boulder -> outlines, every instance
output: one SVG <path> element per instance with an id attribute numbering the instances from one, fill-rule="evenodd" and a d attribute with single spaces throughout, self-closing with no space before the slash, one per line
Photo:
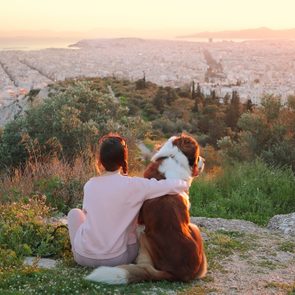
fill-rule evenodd
<path id="1" fill-rule="evenodd" d="M 294 213 L 286 214 L 276 215 L 270 219 L 269 224 L 268 222 L 267 228 L 271 230 L 276 230 L 282 233 L 282 234 L 295 237 L 295 211 Z"/>

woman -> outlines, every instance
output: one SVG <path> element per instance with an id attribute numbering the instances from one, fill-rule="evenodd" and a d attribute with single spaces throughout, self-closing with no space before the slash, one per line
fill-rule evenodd
<path id="1" fill-rule="evenodd" d="M 118 135 L 111 134 L 103 137 L 100 141 L 99 160 L 105 171 L 102 175 L 92 178 L 86 183 L 84 187 L 83 210 L 77 209 L 72 209 L 68 215 L 68 221 L 69 231 L 73 254 L 76 262 L 83 266 L 95 267 L 100 266 L 113 266 L 132 263 L 136 258 L 138 251 L 138 243 L 136 235 L 137 218 L 140 208 L 145 200 L 154 198 L 169 194 L 177 194 L 182 192 L 188 190 L 188 183 L 182 180 L 162 180 L 148 179 L 137 177 L 131 177 L 127 176 L 128 170 L 128 150 L 127 145 L 124 139 Z"/>

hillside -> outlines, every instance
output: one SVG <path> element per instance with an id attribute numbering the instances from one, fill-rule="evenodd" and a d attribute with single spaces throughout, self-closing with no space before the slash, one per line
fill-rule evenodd
<path id="1" fill-rule="evenodd" d="M 180 88 L 162 87 L 142 79 L 132 81 L 108 78 L 81 78 L 56 83 L 41 91 L 35 90 L 11 107 L 19 106 L 15 118 L 0 128 L 0 292 L 6 294 L 76 294 L 282 294 L 294 294 L 295 256 L 294 252 L 295 172 L 295 97 L 290 97 L 288 104 L 283 105 L 278 97 L 270 96 L 263 97 L 261 106 L 255 106 L 250 101 L 245 104 L 241 103 L 237 91 L 230 96 L 220 97 L 213 91 L 206 96 L 198 85 L 185 85 Z M 142 175 L 151 155 L 169 136 L 178 134 L 184 131 L 195 137 L 201 145 L 201 154 L 206 160 L 206 171 L 193 182 L 190 188 L 190 213 L 193 221 L 202 228 L 209 264 L 209 272 L 206 279 L 188 284 L 165 282 L 151 282 L 126 286 L 108 286 L 86 282 L 83 277 L 89 273 L 89 269 L 75 266 L 70 252 L 68 235 L 65 227 L 57 228 L 60 220 L 72 208 L 81 206 L 83 195 L 83 187 L 87 180 L 97 174 L 96 164 L 97 139 L 110 132 L 117 132 L 125 136 L 129 149 L 129 175 Z M 49 270 L 38 266 L 38 258 L 27 258 L 25 262 L 31 262 L 30 267 L 22 262 L 27 257 L 54 258 Z"/>
<path id="2" fill-rule="evenodd" d="M 30 257 L 25 259 L 26 267 L 15 274 L 9 273 L 4 280 L 0 282 L 0 292 L 16 291 L 20 294 L 34 294 L 45 290 L 50 294 L 71 294 L 75 293 L 86 294 L 135 294 L 158 295 L 212 294 L 231 294 L 292 295 L 295 291 L 295 245 L 294 228 L 291 236 L 270 228 L 264 228 L 242 220 L 229 220 L 218 218 L 191 217 L 191 221 L 201 227 L 208 260 L 208 274 L 203 280 L 195 280 L 189 283 L 165 282 L 149 282 L 133 284 L 126 286 L 110 286 L 84 281 L 83 278 L 92 270 L 75 267 L 72 261 L 58 263 L 57 259 L 41 259 Z M 35 282 L 42 281 L 42 287 Z M 291 223 L 288 228 L 292 231 Z M 17 273 L 18 280 L 14 281 Z M 293 213 L 293 226 L 295 216 Z M 66 222 L 64 217 L 61 221 Z M 58 219 L 53 219 L 56 223 Z"/>
<path id="3" fill-rule="evenodd" d="M 230 95 L 220 96 L 213 90 L 208 94 L 204 94 L 199 84 L 191 83 L 177 88 L 165 87 L 146 81 L 144 77 L 135 81 L 107 77 L 105 78 L 81 78 L 57 82 L 40 91 L 36 89 L 32 90 L 23 98 L 0 110 L 0 115 L 2 128 L 0 144 L 0 167 L 14 167 L 26 161 L 29 155 L 25 142 L 29 140 L 36 141 L 40 145 L 39 149 L 50 153 L 49 143 L 55 142 L 55 147 L 60 146 L 59 154 L 67 160 L 86 150 L 93 150 L 93 144 L 95 140 L 106 132 L 115 131 L 123 133 L 132 141 L 137 140 L 166 138 L 182 132 L 186 132 L 198 138 L 198 142 L 203 146 L 205 155 L 214 161 L 209 161 L 211 168 L 215 165 L 220 165 L 220 158 L 214 154 L 216 149 L 222 149 L 224 156 L 232 161 L 248 161 L 260 157 L 269 164 L 290 167 L 295 171 L 295 153 L 293 148 L 295 139 L 293 125 L 295 117 L 295 96 L 290 96 L 287 103 L 283 104 L 280 98 L 273 95 L 264 95 L 261 99 L 261 106 L 254 105 L 250 99 L 242 104 L 238 91 L 233 91 Z M 245 132 L 251 136 L 245 136 Z"/>
<path id="4" fill-rule="evenodd" d="M 215 31 L 209 32 L 209 31 L 197 33 L 195 34 L 183 36 L 179 36 L 179 38 L 212 38 L 223 39 L 221 38 L 228 39 L 283 39 L 295 39 L 295 29 L 281 30 L 274 30 L 264 27 L 253 29 L 237 30 L 221 31 L 213 32 Z"/>

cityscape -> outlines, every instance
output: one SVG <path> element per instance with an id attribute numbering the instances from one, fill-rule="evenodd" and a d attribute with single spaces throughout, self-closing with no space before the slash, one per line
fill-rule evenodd
<path id="1" fill-rule="evenodd" d="M 173 295 L 180 294 L 240 295 L 255 294 L 295 295 L 295 0 L 272 1 L 266 0 L 210 0 L 163 1 L 31 0 L 1 1 L 0 21 L 0 294 L 115 294 Z"/>
<path id="2" fill-rule="evenodd" d="M 237 90 L 242 101 L 251 99 L 253 103 L 259 104 L 261 97 L 266 94 L 273 94 L 281 97 L 283 101 L 290 95 L 295 95 L 295 40 L 262 40 L 248 40 L 239 42 L 227 41 L 216 41 L 211 39 L 206 42 L 197 42 L 178 40 L 149 40 L 137 38 L 119 38 L 117 39 L 99 39 L 80 41 L 67 49 L 59 48 L 26 51 L 14 50 L 0 51 L 0 107 L 6 106 L 26 95 L 32 89 L 41 89 L 54 82 L 77 77 L 101 77 L 112 76 L 132 80 L 136 80 L 145 76 L 147 80 L 164 86 L 177 87 L 194 82 L 200 84 L 202 91 L 206 94 L 213 90 L 222 97 Z"/>

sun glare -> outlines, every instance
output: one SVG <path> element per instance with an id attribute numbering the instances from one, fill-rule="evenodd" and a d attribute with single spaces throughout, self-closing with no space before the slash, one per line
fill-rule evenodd
<path id="1" fill-rule="evenodd" d="M 215 0 L 203 1 L 193 0 L 177 1 L 157 0 L 143 1 L 128 0 L 122 1 L 115 0 L 105 1 L 86 0 L 82 1 L 58 0 L 45 1 L 31 0 L 24 1 L 18 0 L 1 2 L 0 19 L 0 31 L 2 35 L 8 31 L 18 31 L 19 35 L 28 30 L 32 31 L 47 30 L 42 32 L 43 36 L 51 33 L 47 31 L 60 31 L 83 32 L 96 30 L 97 34 L 103 36 L 104 32 L 112 36 L 138 36 L 142 37 L 161 36 L 171 37 L 180 34 L 188 34 L 208 30 L 221 30 L 255 28 L 263 26 L 275 29 L 283 29 L 295 27 L 293 12 L 295 8 L 294 0 L 272 1 L 262 0 L 258 1 L 252 0 L 246 1 L 238 0 Z"/>

